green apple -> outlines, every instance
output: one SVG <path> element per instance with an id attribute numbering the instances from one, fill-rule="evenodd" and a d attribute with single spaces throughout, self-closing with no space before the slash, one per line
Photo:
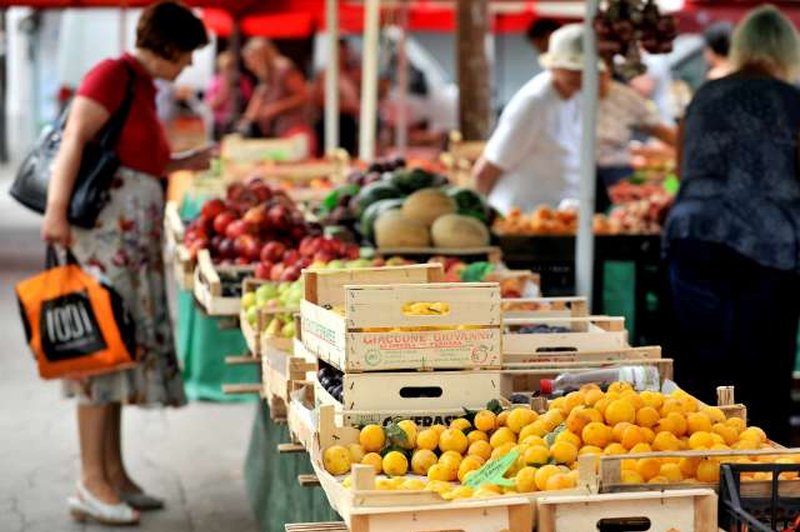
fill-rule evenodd
<path id="1" fill-rule="evenodd" d="M 284 324 L 282 328 L 281 333 L 284 338 L 293 338 L 295 335 L 295 326 L 294 319 Z"/>
<path id="2" fill-rule="evenodd" d="M 252 307 L 256 304 L 256 296 L 255 292 L 248 292 L 242 296 L 241 304 L 244 309 L 248 309 Z"/>
<path id="3" fill-rule="evenodd" d="M 256 293 L 256 299 L 259 305 L 263 305 L 267 300 L 277 297 L 277 286 L 273 283 L 268 283 L 262 285 L 257 288 Z"/>
<path id="4" fill-rule="evenodd" d="M 256 326 L 258 319 L 258 308 L 255 306 L 250 306 L 246 311 L 246 318 L 248 322 L 249 322 L 251 326 Z"/>

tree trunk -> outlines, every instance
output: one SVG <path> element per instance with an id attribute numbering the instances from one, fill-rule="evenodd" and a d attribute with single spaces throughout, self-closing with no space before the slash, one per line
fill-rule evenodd
<path id="1" fill-rule="evenodd" d="M 459 128 L 465 140 L 484 140 L 488 137 L 490 121 L 490 75 L 486 52 L 486 37 L 489 27 L 488 0 L 460 0 L 456 2 L 457 8 L 457 71 L 459 90 Z"/>

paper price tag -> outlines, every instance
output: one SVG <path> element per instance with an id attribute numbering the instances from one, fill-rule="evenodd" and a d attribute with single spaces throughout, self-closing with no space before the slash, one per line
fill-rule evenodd
<path id="1" fill-rule="evenodd" d="M 502 458 L 488 463 L 475 471 L 475 473 L 471 474 L 464 484 L 473 488 L 478 488 L 481 484 L 490 483 L 505 486 L 511 486 L 515 483 L 508 479 L 504 478 L 504 475 L 513 464 L 515 463 L 519 456 L 518 450 L 512 450 Z"/>

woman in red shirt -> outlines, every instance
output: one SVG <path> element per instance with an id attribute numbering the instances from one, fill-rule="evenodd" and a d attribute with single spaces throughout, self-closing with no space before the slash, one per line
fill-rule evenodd
<path id="1" fill-rule="evenodd" d="M 138 21 L 135 53 L 102 62 L 87 74 L 71 107 L 59 153 L 54 161 L 42 231 L 43 240 L 70 248 L 84 267 L 108 280 L 123 299 L 135 322 L 138 362 L 135 368 L 82 379 L 65 381 L 66 395 L 79 397 L 78 414 L 81 457 L 81 474 L 76 496 L 69 499 L 70 512 L 78 520 L 92 519 L 109 524 L 129 524 L 138 522 L 139 510 L 163 508 L 163 501 L 145 494 L 129 477 L 123 463 L 120 446 L 121 404 L 181 406 L 186 403 L 167 308 L 162 257 L 163 191 L 161 177 L 175 169 L 204 169 L 209 163 L 209 150 L 202 150 L 181 159 L 171 155 L 165 132 L 156 115 L 154 78 L 173 81 L 192 60 L 192 52 L 209 42 L 202 22 L 187 8 L 176 2 L 162 2 L 146 8 Z M 133 85 L 132 104 L 116 150 L 122 165 L 111 185 L 110 199 L 92 230 L 69 226 L 66 212 L 85 145 L 93 140 L 122 102 L 130 81 Z"/>

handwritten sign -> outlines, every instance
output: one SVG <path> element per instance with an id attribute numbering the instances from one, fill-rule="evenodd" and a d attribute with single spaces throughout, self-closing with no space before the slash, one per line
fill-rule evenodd
<path id="1" fill-rule="evenodd" d="M 514 485 L 514 482 L 503 477 L 509 468 L 517 461 L 519 454 L 518 450 L 513 450 L 501 458 L 490 462 L 478 469 L 465 480 L 464 484 L 473 488 L 477 488 L 483 484 L 488 483 L 506 486 Z"/>

